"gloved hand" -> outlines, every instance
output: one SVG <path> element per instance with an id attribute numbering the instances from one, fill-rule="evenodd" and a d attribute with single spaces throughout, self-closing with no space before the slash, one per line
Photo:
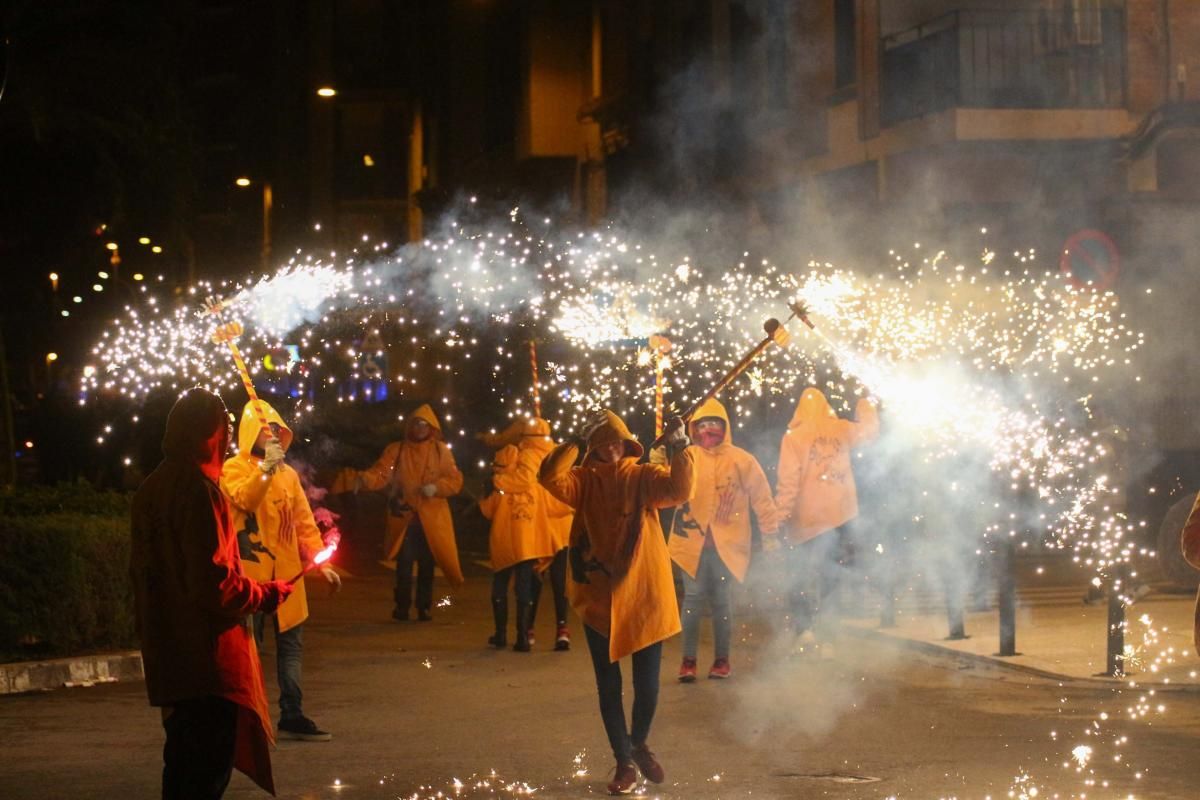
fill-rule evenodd
<path id="1" fill-rule="evenodd" d="M 431 498 L 435 496 L 437 492 L 436 484 L 432 483 L 428 483 L 423 485 L 420 489 L 421 494 L 427 498 Z"/>
<path id="2" fill-rule="evenodd" d="M 278 439 L 273 438 L 268 440 L 264 448 L 264 457 L 259 465 L 261 470 L 265 474 L 270 474 L 274 473 L 279 464 L 283 462 L 285 454 L 284 450 Z"/>
<path id="3" fill-rule="evenodd" d="M 322 575 L 332 586 L 334 592 L 340 591 L 342 587 L 342 582 L 340 576 L 332 566 L 328 565 L 323 565 L 320 569 Z"/>
<path id="4" fill-rule="evenodd" d="M 668 456 L 673 459 L 675 454 L 689 446 L 691 442 L 686 432 L 686 427 L 680 417 L 672 417 L 666 424 L 665 431 L 667 435 L 665 441 L 668 452 Z"/>
<path id="5" fill-rule="evenodd" d="M 265 614 L 273 613 L 284 601 L 291 594 L 294 589 L 294 585 L 290 585 L 285 581 L 275 580 L 261 583 L 265 591 L 264 601 L 258 610 Z"/>

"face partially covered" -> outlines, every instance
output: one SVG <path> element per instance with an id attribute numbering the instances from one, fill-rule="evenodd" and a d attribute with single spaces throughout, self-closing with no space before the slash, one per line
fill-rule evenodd
<path id="1" fill-rule="evenodd" d="M 718 418 L 711 417 L 702 419 L 694 423 L 693 428 L 697 444 L 706 449 L 711 449 L 721 444 L 725 439 L 726 427 L 724 421 Z"/>
<path id="2" fill-rule="evenodd" d="M 255 443 L 255 448 L 260 450 L 264 448 L 271 439 L 279 439 L 281 427 L 278 423 L 272 422 L 267 427 L 260 430 Z"/>

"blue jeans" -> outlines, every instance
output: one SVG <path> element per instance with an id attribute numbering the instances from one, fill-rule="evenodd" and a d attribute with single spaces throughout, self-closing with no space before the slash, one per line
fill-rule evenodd
<path id="1" fill-rule="evenodd" d="M 303 645 L 302 640 L 302 624 L 280 633 L 276 614 L 270 614 L 274 627 L 276 651 L 277 678 L 280 694 L 279 699 L 280 719 L 295 719 L 302 716 L 301 666 Z M 254 614 L 254 627 L 256 642 L 261 647 L 264 636 L 264 614 Z"/>
<path id="2" fill-rule="evenodd" d="M 717 659 L 729 657 L 731 634 L 731 617 L 730 586 L 734 579 L 715 548 L 706 547 L 702 551 L 695 579 L 683 571 L 683 579 L 685 591 L 682 610 L 683 646 L 683 657 L 696 658 L 702 612 L 706 600 L 711 610 L 714 639 L 714 655 Z"/>
<path id="3" fill-rule="evenodd" d="M 632 653 L 634 699 L 632 714 L 632 732 L 627 727 L 623 703 L 622 676 L 619 662 L 609 662 L 609 639 L 585 624 L 584 629 L 595 672 L 601 714 L 605 729 L 616 760 L 623 764 L 632 763 L 632 747 L 646 743 L 657 705 L 662 648 L 662 641 Z"/>

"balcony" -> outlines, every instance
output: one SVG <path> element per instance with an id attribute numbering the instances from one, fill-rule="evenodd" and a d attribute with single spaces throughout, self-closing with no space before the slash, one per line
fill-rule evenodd
<path id="1" fill-rule="evenodd" d="M 881 120 L 885 127 L 952 108 L 1000 109 L 1102 109 L 1123 107 L 1125 100 L 1125 22 L 1123 9 L 1082 4 L 1057 12 L 1026 9 L 994 11 L 958 10 L 882 40 L 882 65 Z"/>

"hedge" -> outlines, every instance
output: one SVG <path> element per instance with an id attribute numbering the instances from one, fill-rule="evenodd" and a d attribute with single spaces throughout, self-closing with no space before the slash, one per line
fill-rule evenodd
<path id="1" fill-rule="evenodd" d="M 38 487 L 0 496 L 0 660 L 18 660 L 135 647 L 132 595 L 128 573 L 130 542 L 127 496 L 95 491 L 85 486 Z"/>

